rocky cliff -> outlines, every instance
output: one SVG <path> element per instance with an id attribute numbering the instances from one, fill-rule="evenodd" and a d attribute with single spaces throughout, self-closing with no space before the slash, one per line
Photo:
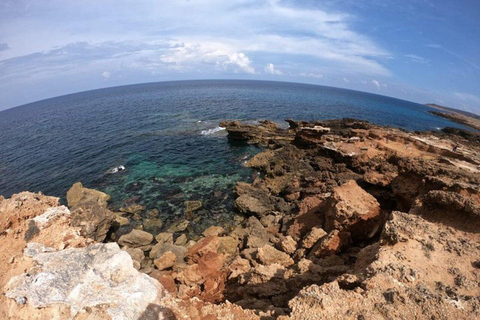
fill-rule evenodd
<path id="1" fill-rule="evenodd" d="M 252 183 L 239 182 L 235 189 L 236 199 L 234 204 L 238 215 L 230 228 L 209 227 L 200 238 L 190 239 L 182 232 L 201 203 L 186 203 L 185 219 L 164 227 L 163 233 L 151 234 L 139 228 L 116 238 L 115 231 L 143 208 L 134 205 L 123 212 L 112 212 L 108 207 L 109 195 L 75 184 L 67 194 L 68 207 L 60 206 L 57 198 L 31 193 L 22 193 L 0 201 L 0 287 L 5 288 L 0 303 L 0 317 L 16 319 L 327 319 L 472 319 L 480 316 L 480 147 L 472 137 L 465 138 L 455 132 L 415 133 L 375 125 L 352 119 L 311 122 L 289 121 L 289 129 L 280 129 L 274 122 L 264 121 L 255 125 L 223 121 L 231 139 L 261 145 L 265 149 L 245 163 L 258 173 Z"/>

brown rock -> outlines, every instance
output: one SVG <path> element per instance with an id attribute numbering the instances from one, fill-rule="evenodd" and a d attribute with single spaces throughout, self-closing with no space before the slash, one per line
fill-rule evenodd
<path id="1" fill-rule="evenodd" d="M 170 272 L 161 271 L 157 270 L 154 270 L 148 275 L 158 280 L 166 290 L 175 296 L 177 292 L 177 287 L 175 283 L 174 279 Z"/>
<path id="2" fill-rule="evenodd" d="M 186 260 L 190 262 L 198 262 L 198 259 L 202 256 L 209 252 L 213 252 L 217 253 L 219 244 L 218 237 L 216 236 L 211 236 L 203 239 L 199 241 L 192 247 L 188 250 L 185 256 Z"/>
<path id="3" fill-rule="evenodd" d="M 211 226 L 204 231 L 203 234 L 205 237 L 212 236 L 220 236 L 225 234 L 226 232 L 224 228 L 219 226 Z"/>
<path id="4" fill-rule="evenodd" d="M 176 239 L 174 244 L 180 246 L 185 246 L 187 244 L 188 240 L 187 236 L 184 234 L 182 234 Z"/>
<path id="5" fill-rule="evenodd" d="M 185 231 L 189 224 L 189 221 L 185 219 L 178 221 L 169 227 L 167 231 L 172 233 L 177 232 L 181 232 Z"/>
<path id="6" fill-rule="evenodd" d="M 308 249 L 312 248 L 320 239 L 327 235 L 327 232 L 321 228 L 314 227 L 303 239 L 302 242 L 302 247 Z"/>
<path id="7" fill-rule="evenodd" d="M 280 246 L 282 250 L 286 253 L 290 255 L 294 253 L 296 249 L 297 245 L 296 241 L 290 236 L 285 236 L 280 242 Z"/>
<path id="8" fill-rule="evenodd" d="M 330 200 L 330 206 L 326 213 L 325 230 L 330 231 L 335 229 L 349 231 L 355 240 L 361 240 L 373 235 L 370 233 L 378 228 L 381 210 L 378 202 L 375 198 L 360 187 L 353 179 L 338 187 L 334 188 L 334 192 Z"/>
<path id="9" fill-rule="evenodd" d="M 323 225 L 325 218 L 324 219 L 325 202 L 322 196 L 313 196 L 303 199 L 299 206 L 299 211 L 296 217 L 294 218 L 292 223 L 287 232 L 294 240 L 299 240 L 304 237 L 306 233 L 310 231 L 314 227 L 320 227 Z"/>
<path id="10" fill-rule="evenodd" d="M 337 230 L 333 230 L 326 236 L 320 239 L 315 245 L 312 249 L 308 256 L 309 258 L 313 256 L 319 258 L 321 258 L 338 253 L 343 247 L 349 243 L 350 239 L 350 233 Z"/>
<path id="11" fill-rule="evenodd" d="M 255 215 L 260 217 L 272 211 L 273 207 L 266 203 L 266 202 L 249 195 L 245 194 L 246 195 L 242 195 L 235 200 L 235 205 L 239 212 L 246 214 Z"/>
<path id="12" fill-rule="evenodd" d="M 139 262 L 137 263 L 142 263 L 145 257 L 143 250 L 136 248 L 132 248 L 125 246 L 127 247 L 121 248 L 125 251 L 131 256 L 133 260 Z"/>
<path id="13" fill-rule="evenodd" d="M 72 221 L 72 226 L 81 228 L 81 235 L 99 242 L 104 241 L 109 230 L 115 218 L 115 214 L 109 210 L 95 202 L 91 202 L 87 204 L 84 202 L 81 206 L 77 206 L 71 211 Z"/>
<path id="14" fill-rule="evenodd" d="M 140 247 L 149 245 L 153 240 L 153 235 L 147 232 L 139 230 L 134 229 L 128 234 L 124 235 L 119 238 L 118 243 L 122 246 L 128 246 L 132 248 Z"/>
<path id="15" fill-rule="evenodd" d="M 143 220 L 143 225 L 145 230 L 156 230 L 160 229 L 163 225 L 163 222 L 159 219 L 153 218 L 155 219 L 153 219 L 148 218 Z"/>
<path id="16" fill-rule="evenodd" d="M 168 251 L 169 251 L 173 252 L 176 256 L 176 262 L 180 262 L 184 260 L 185 253 L 187 252 L 187 249 L 181 246 L 179 246 L 169 243 L 158 243 L 152 248 L 149 254 L 150 258 L 155 260 L 162 256 L 162 255 Z"/>
<path id="17" fill-rule="evenodd" d="M 189 213 L 193 213 L 195 211 L 199 210 L 202 206 L 202 202 L 200 201 L 186 201 L 184 202 L 185 206 L 185 212 Z"/>
<path id="18" fill-rule="evenodd" d="M 246 272 L 250 271 L 251 267 L 251 266 L 248 260 L 240 257 L 241 256 L 237 256 L 232 262 L 229 266 L 228 270 L 229 274 L 229 279 L 235 278 L 242 274 L 246 273 Z"/>
<path id="19" fill-rule="evenodd" d="M 224 237 L 219 237 L 218 240 L 218 253 L 220 253 L 226 255 L 227 257 L 231 257 L 235 256 L 238 252 L 238 242 L 235 238 L 228 236 Z"/>
<path id="20" fill-rule="evenodd" d="M 142 205 L 134 203 L 124 207 L 120 208 L 120 211 L 123 212 L 132 214 L 137 215 L 143 211 L 146 207 Z"/>
<path id="21" fill-rule="evenodd" d="M 77 182 L 70 188 L 66 195 L 68 206 L 71 208 L 87 204 L 96 204 L 103 208 L 107 208 L 107 203 L 110 199 L 110 196 L 102 192 L 92 189 L 84 188 L 81 182 Z"/>
<path id="22" fill-rule="evenodd" d="M 159 233 L 155 238 L 155 239 L 158 243 L 159 244 L 168 243 L 173 244 L 173 233 L 167 232 L 161 232 L 163 233 Z"/>
<path id="23" fill-rule="evenodd" d="M 158 258 L 159 259 L 154 260 L 154 264 L 157 268 L 158 270 L 162 270 L 170 268 L 174 266 L 176 261 L 176 255 L 171 251 L 167 251 Z"/>
<path id="24" fill-rule="evenodd" d="M 287 254 L 276 249 L 270 245 L 265 245 L 258 250 L 257 258 L 260 262 L 265 265 L 278 264 L 286 267 L 291 265 L 294 263 L 292 258 Z"/>

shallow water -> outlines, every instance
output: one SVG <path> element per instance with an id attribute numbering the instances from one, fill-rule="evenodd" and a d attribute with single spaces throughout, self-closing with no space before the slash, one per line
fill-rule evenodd
<path id="1" fill-rule="evenodd" d="M 430 114 L 426 106 L 391 98 L 347 90 L 318 86 L 287 83 L 252 81 L 183 81 L 136 85 L 91 91 L 46 100 L 0 112 L 0 140 L 2 148 L 0 156 L 0 194 L 7 196 L 24 190 L 41 191 L 46 194 L 63 197 L 70 186 L 77 181 L 82 181 L 85 186 L 105 191 L 112 196 L 112 209 L 118 209 L 126 202 L 140 203 L 151 209 L 156 208 L 167 223 L 184 215 L 184 200 L 203 200 L 204 210 L 199 213 L 198 227 L 231 219 L 231 191 L 236 181 L 251 179 L 252 172 L 240 164 L 257 152 L 258 148 L 228 141 L 224 130 L 218 127 L 219 121 L 225 119 L 257 120 L 268 119 L 280 122 L 287 118 L 310 120 L 353 117 L 412 130 L 434 130 L 448 126 L 462 127 L 457 124 Z M 127 170 L 114 174 L 107 174 L 107 170 L 123 164 Z"/>

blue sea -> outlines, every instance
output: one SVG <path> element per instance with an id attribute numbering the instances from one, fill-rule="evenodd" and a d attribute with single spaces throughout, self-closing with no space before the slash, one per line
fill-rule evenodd
<path id="1" fill-rule="evenodd" d="M 291 83 L 257 81 L 213 80 L 151 83 L 110 88 L 73 94 L 36 102 L 0 112 L 0 194 L 7 197 L 21 191 L 41 191 L 45 194 L 62 197 L 73 183 L 80 181 L 87 187 L 99 189 L 111 195 L 111 207 L 116 210 L 126 203 L 139 203 L 150 209 L 156 208 L 167 223 L 183 216 L 184 200 L 203 200 L 205 223 L 220 223 L 231 218 L 231 190 L 237 180 L 248 181 L 254 173 L 241 164 L 260 150 L 256 147 L 228 141 L 225 131 L 217 126 L 223 119 L 255 120 L 268 119 L 280 122 L 287 118 L 310 120 L 350 117 L 364 119 L 378 124 L 395 126 L 411 130 L 438 130 L 446 126 L 462 126 L 428 113 L 431 107 L 383 96 L 329 87 Z M 127 170 L 107 175 L 107 171 L 119 165 L 124 165 Z"/>

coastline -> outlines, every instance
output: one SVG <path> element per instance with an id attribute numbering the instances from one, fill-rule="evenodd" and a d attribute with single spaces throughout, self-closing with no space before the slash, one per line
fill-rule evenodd
<path id="1" fill-rule="evenodd" d="M 474 129 L 477 131 L 480 131 L 480 116 L 467 112 L 463 112 L 458 110 L 434 104 L 425 104 L 428 106 L 441 111 L 428 111 L 429 113 L 458 123 Z"/>
<path id="2" fill-rule="evenodd" d="M 58 265 L 47 263 L 61 252 L 68 261 L 71 247 L 82 251 L 75 253 L 89 256 L 88 249 L 96 245 L 112 253 L 107 259 L 121 259 L 125 264 L 118 272 L 129 275 L 119 280 L 119 286 L 128 282 L 144 287 L 136 292 L 142 295 L 143 302 L 124 308 L 138 319 L 148 313 L 167 318 L 205 318 L 210 315 L 218 318 L 261 319 L 373 318 L 392 317 L 420 314 L 425 317 L 468 319 L 480 315 L 479 287 L 475 285 L 480 277 L 480 247 L 473 245 L 480 242 L 480 148 L 475 134 L 468 138 L 447 132 L 410 132 L 353 119 L 307 122 L 288 120 L 289 129 L 281 129 L 274 122 L 264 121 L 256 125 L 227 121 L 219 124 L 227 130 L 229 139 L 262 146 L 265 150 L 247 161 L 246 165 L 260 173 L 252 183 L 238 182 L 235 188 L 236 221 L 229 230 L 213 226 L 204 231 L 201 238 L 189 240 L 183 232 L 195 218 L 201 203 L 185 202 L 185 217 L 169 226 L 164 233 L 153 234 L 137 229 L 116 239 L 115 231 L 144 209 L 134 205 L 122 212 L 110 212 L 107 194 L 75 184 L 67 194 L 68 208 L 59 207 L 58 199 L 25 192 L 0 201 L 2 242 L 13 244 L 2 248 L 0 287 L 6 286 L 5 294 L 0 297 L 2 316 L 29 319 L 38 311 L 44 319 L 61 311 L 71 316 L 74 309 L 85 310 L 94 319 L 115 315 L 113 300 L 119 299 L 115 287 L 102 292 L 113 299 L 102 304 L 97 299 L 87 306 L 71 298 L 71 291 L 78 283 L 69 278 L 72 288 L 63 288 L 68 299 L 59 304 L 47 293 L 38 304 L 24 270 L 38 277 L 43 272 L 32 267 L 32 258 L 56 276 L 60 270 Z M 21 253 L 25 246 L 32 247 L 28 257 Z M 92 262 L 89 268 L 100 268 L 102 261 Z M 34 243 L 40 243 L 45 247 L 33 250 Z M 125 289 L 125 300 L 134 293 Z M 94 286 L 86 288 L 95 296 Z"/>

